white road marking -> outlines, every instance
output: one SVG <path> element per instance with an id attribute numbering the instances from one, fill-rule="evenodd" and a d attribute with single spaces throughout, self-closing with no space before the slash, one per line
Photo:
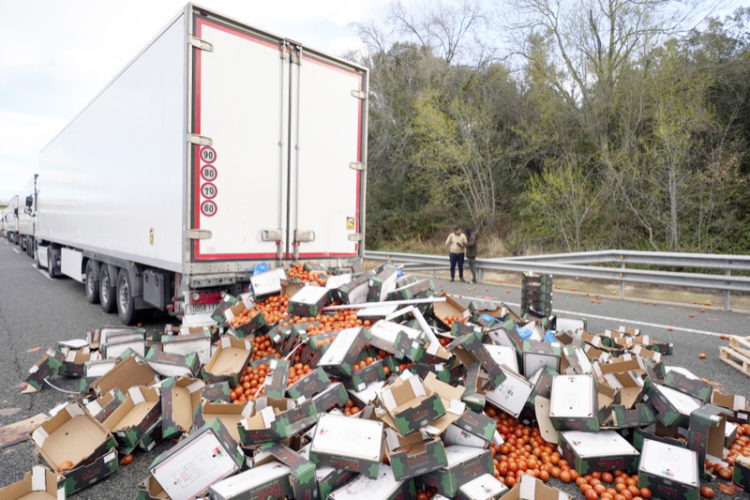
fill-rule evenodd
<path id="1" fill-rule="evenodd" d="M 32 264 L 32 268 L 33 267 L 41 274 L 46 278 L 51 281 L 53 281 L 52 280 L 45 269 L 37 268 L 36 267 L 36 266 Z"/>
<path id="2" fill-rule="evenodd" d="M 12 248 L 12 249 L 15 253 L 20 254 L 20 251 L 16 248 Z"/>
<path id="3" fill-rule="evenodd" d="M 665 329 L 666 330 L 671 329 L 675 331 L 681 331 L 703 335 L 718 337 L 724 335 L 728 335 L 724 332 L 716 332 L 669 325 L 660 324 L 628 319 L 605 316 L 580 312 L 555 309 L 554 312 L 569 315 L 574 315 L 587 318 L 598 319 L 627 324 L 643 325 L 648 327 Z M 520 307 L 520 304 L 507 302 L 498 300 L 493 300 L 457 294 L 448 294 L 454 297 L 493 303 L 502 303 L 514 307 Z"/>

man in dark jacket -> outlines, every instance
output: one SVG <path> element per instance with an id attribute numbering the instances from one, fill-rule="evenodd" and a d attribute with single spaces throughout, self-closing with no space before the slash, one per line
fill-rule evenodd
<path id="1" fill-rule="evenodd" d="M 476 268 L 477 246 L 477 241 L 478 233 L 475 229 L 473 232 L 471 228 L 467 228 L 465 233 L 467 238 L 466 255 L 471 273 L 472 273 L 472 283 L 477 284 L 476 275 Z"/>

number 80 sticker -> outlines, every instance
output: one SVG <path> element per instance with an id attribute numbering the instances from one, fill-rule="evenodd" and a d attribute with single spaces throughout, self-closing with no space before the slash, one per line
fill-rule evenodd
<path id="1" fill-rule="evenodd" d="M 215 215 L 217 210 L 217 206 L 212 200 L 207 200 L 201 203 L 201 213 L 207 217 L 211 217 Z"/>

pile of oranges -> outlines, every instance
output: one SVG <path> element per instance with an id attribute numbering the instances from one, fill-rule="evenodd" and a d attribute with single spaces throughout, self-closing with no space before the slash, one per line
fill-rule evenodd
<path id="1" fill-rule="evenodd" d="M 459 316 L 445 316 L 443 317 L 438 318 L 449 327 L 452 328 L 452 327 L 455 322 L 460 322 L 464 320 Z"/>
<path id="2" fill-rule="evenodd" d="M 287 272 L 288 279 L 297 279 L 304 282 L 316 284 L 322 286 L 325 284 L 327 277 L 322 271 L 306 271 L 303 264 L 299 263 L 292 266 Z"/>
<path id="3" fill-rule="evenodd" d="M 234 328 L 236 328 L 246 324 L 253 320 L 258 313 L 258 310 L 255 308 L 246 308 L 239 314 L 233 318 L 229 321 L 230 325 Z"/>
<path id="4" fill-rule="evenodd" d="M 256 336 L 253 340 L 253 350 L 251 358 L 251 362 L 269 356 L 280 357 L 276 349 L 272 345 L 271 341 L 267 334 L 266 335 Z"/>
<path id="5" fill-rule="evenodd" d="M 312 318 L 301 318 L 305 321 L 315 321 L 321 323 L 318 325 L 311 325 L 307 330 L 308 336 L 317 336 L 337 330 L 362 326 L 369 327 L 371 323 L 369 320 L 362 320 L 357 318 L 355 310 L 339 310 L 332 314 L 320 314 Z"/>
<path id="6" fill-rule="evenodd" d="M 346 404 L 343 410 L 345 415 L 347 416 L 351 416 L 356 414 L 359 413 L 360 409 L 359 407 L 355 405 L 353 401 L 349 399 Z"/>
<path id="7" fill-rule="evenodd" d="M 263 385 L 267 375 L 271 372 L 268 364 L 264 363 L 254 368 L 250 366 L 245 368 L 237 386 L 231 390 L 230 397 L 232 402 L 238 404 L 242 404 L 260 397 L 264 394 L 264 389 Z M 289 367 L 287 386 L 291 385 L 310 373 L 314 370 L 310 365 L 299 363 L 295 363 Z"/>
<path id="8" fill-rule="evenodd" d="M 291 385 L 298 381 L 313 371 L 313 369 L 310 365 L 297 362 L 296 364 L 290 365 L 289 372 L 288 380 L 287 384 Z"/>
<path id="9" fill-rule="evenodd" d="M 365 368 L 368 366 L 372 365 L 374 361 L 373 357 L 368 356 L 366 359 L 360 361 L 354 365 L 354 367 L 353 371 L 356 372 Z"/>
<path id="10" fill-rule="evenodd" d="M 620 469 L 613 472 L 601 472 L 597 471 L 583 476 L 579 476 L 575 481 L 584 496 L 587 500 L 604 499 L 614 500 L 633 499 L 637 500 L 642 499 L 649 499 L 653 496 L 650 489 L 646 487 L 640 488 L 637 486 L 638 480 L 638 474 L 630 475 Z"/>
<path id="11" fill-rule="evenodd" d="M 267 324 L 272 324 L 285 321 L 288 317 L 287 311 L 289 296 L 287 295 L 274 295 L 257 304 L 257 306 L 264 316 Z"/>

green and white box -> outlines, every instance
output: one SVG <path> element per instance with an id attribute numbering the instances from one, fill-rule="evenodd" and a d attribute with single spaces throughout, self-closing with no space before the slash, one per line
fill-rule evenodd
<path id="1" fill-rule="evenodd" d="M 700 483 L 698 457 L 695 451 L 657 441 L 645 439 L 643 445 L 638 473 L 638 487 L 650 487 L 654 498 L 698 500 L 699 496 Z"/>
<path id="2" fill-rule="evenodd" d="M 508 491 L 507 486 L 502 482 L 491 474 L 485 473 L 459 487 L 458 500 L 491 500 L 496 499 Z"/>
<path id="3" fill-rule="evenodd" d="M 633 473 L 637 469 L 639 458 L 639 452 L 624 438 L 618 433 L 614 431 L 587 432 L 579 431 L 565 431 L 560 433 L 560 445 L 565 459 L 579 474 L 584 475 L 596 471 L 610 471 L 618 469 Z"/>
<path id="4" fill-rule="evenodd" d="M 553 377 L 550 404 L 550 419 L 554 427 L 559 430 L 571 430 L 594 431 L 599 430 L 598 409 L 598 393 L 594 377 L 590 375 L 561 375 Z"/>
<path id="5" fill-rule="evenodd" d="M 360 475 L 347 485 L 332 492 L 328 498 L 332 500 L 358 500 L 364 498 L 371 500 L 405 500 L 417 497 L 414 484 L 412 480 L 396 480 L 390 468 L 386 465 L 382 465 L 376 478 L 371 478 L 365 475 Z"/>
<path id="6" fill-rule="evenodd" d="M 508 369 L 504 369 L 506 377 L 496 388 L 485 393 L 486 400 L 504 411 L 517 418 L 521 413 L 525 405 L 533 390 L 533 386 L 522 376 Z"/>
<path id="7" fill-rule="evenodd" d="M 383 447 L 383 424 L 378 421 L 328 414 L 320 416 L 314 432 L 310 449 L 310 460 L 317 464 L 330 466 L 339 469 L 362 473 L 372 478 L 377 478 L 381 463 Z"/>

